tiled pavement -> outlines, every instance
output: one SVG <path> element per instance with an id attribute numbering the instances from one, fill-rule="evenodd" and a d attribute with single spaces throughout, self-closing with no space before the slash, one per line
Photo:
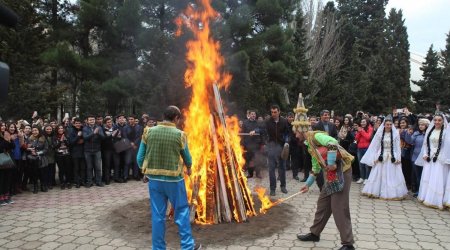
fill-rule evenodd
<path id="1" fill-rule="evenodd" d="M 65 190 L 54 189 L 46 193 L 32 194 L 28 192 L 15 197 L 15 204 L 0 208 L 0 249 L 79 249 L 83 250 L 96 249 L 150 249 L 148 230 L 127 233 L 119 230 L 114 233 L 114 227 L 104 225 L 105 217 L 114 209 L 126 208 L 128 204 L 144 199 L 148 196 L 146 185 L 134 181 L 124 184 L 114 184 L 100 188 L 96 187 Z M 424 207 L 413 199 L 401 201 L 386 201 L 369 199 L 360 195 L 360 185 L 353 183 L 351 191 L 351 209 L 353 229 L 357 249 L 450 249 L 450 211 L 441 211 Z M 340 245 L 339 234 L 331 217 L 321 237 L 321 241 L 316 243 L 297 241 L 296 236 L 299 230 L 306 233 L 312 221 L 315 209 L 315 203 L 318 196 L 318 190 L 315 186 L 309 194 L 300 195 L 287 202 L 293 210 L 292 218 L 286 226 L 268 236 L 246 240 L 245 237 L 220 243 L 214 239 L 202 242 L 206 249 L 323 249 L 337 249 Z M 288 189 L 292 195 L 303 185 L 288 177 Z M 251 179 L 250 185 L 260 184 L 268 186 L 268 179 L 259 180 Z"/>

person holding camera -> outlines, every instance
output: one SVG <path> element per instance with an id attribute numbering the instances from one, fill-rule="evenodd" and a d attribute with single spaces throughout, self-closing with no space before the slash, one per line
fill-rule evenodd
<path id="1" fill-rule="evenodd" d="M 31 135 L 27 147 L 27 157 L 28 163 L 30 167 L 31 176 L 31 180 L 33 184 L 33 192 L 34 194 L 38 193 L 38 179 L 39 179 L 42 192 L 48 192 L 48 161 L 46 156 L 48 149 L 48 145 L 45 136 L 41 132 L 40 128 L 36 125 L 32 127 Z"/>

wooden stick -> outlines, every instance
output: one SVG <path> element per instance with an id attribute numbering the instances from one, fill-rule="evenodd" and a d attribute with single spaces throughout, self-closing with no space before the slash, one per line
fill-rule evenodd
<path id="1" fill-rule="evenodd" d="M 219 150 L 218 141 L 217 135 L 215 127 L 214 119 L 213 115 L 210 115 L 210 124 L 211 132 L 213 139 L 214 149 L 216 157 L 217 166 L 218 174 L 219 177 L 218 180 L 220 184 L 220 202 L 223 206 L 224 208 L 224 212 L 223 216 L 225 221 L 227 222 L 231 222 L 231 215 L 230 206 L 228 201 L 227 188 L 226 188 L 222 162 Z"/>
<path id="2" fill-rule="evenodd" d="M 200 176 L 197 176 L 197 177 L 194 182 L 193 191 L 191 199 L 190 212 L 190 222 L 193 223 L 195 219 L 197 203 L 197 199 L 199 190 L 200 182 Z"/>
<path id="3" fill-rule="evenodd" d="M 249 133 L 238 133 L 239 136 L 258 136 L 261 134 L 257 133 L 256 133 L 252 135 Z"/>
<path id="4" fill-rule="evenodd" d="M 234 194 L 236 198 L 237 204 L 237 209 L 239 213 L 240 221 L 246 221 L 247 217 L 246 212 L 244 200 L 242 196 L 242 191 L 239 185 L 237 178 L 236 170 L 233 159 L 233 155 L 230 143 L 230 140 L 226 124 L 224 111 L 220 94 L 217 84 L 213 84 L 213 89 L 215 97 L 216 106 L 221 124 L 224 129 L 224 137 L 228 159 L 230 164 L 233 184 L 234 190 Z"/>
<path id="5" fill-rule="evenodd" d="M 215 175 L 216 173 L 215 180 L 215 195 L 216 203 L 217 217 L 217 221 L 219 224 L 222 220 L 221 205 L 220 190 L 219 181 L 219 177 L 217 165 L 216 166 L 216 170 Z"/>
<path id="6" fill-rule="evenodd" d="M 274 203 L 273 202 L 273 206 L 279 205 L 280 204 L 299 195 L 304 193 L 300 191 L 301 192 L 298 192 L 286 198 L 280 200 Z"/>

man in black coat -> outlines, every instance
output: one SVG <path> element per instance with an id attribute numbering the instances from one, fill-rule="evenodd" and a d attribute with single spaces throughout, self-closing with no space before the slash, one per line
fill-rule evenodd
<path id="1" fill-rule="evenodd" d="M 287 120 L 280 116 L 280 109 L 278 105 L 271 105 L 271 118 L 265 122 L 265 131 L 261 131 L 267 135 L 268 139 L 267 147 L 268 157 L 269 170 L 270 190 L 270 195 L 275 197 L 276 193 L 275 192 L 277 184 L 277 178 L 275 174 L 275 169 L 278 168 L 278 175 L 280 182 L 280 188 L 282 193 L 288 193 L 286 186 L 285 159 L 284 161 L 281 157 L 281 153 L 284 147 L 288 147 L 290 139 L 290 129 Z M 260 130 L 256 131 L 252 131 L 250 134 L 258 133 Z"/>
<path id="2" fill-rule="evenodd" d="M 255 156 L 258 152 L 263 144 L 262 136 L 258 135 L 251 136 L 243 136 L 243 144 L 246 151 L 244 155 L 246 162 L 246 168 L 248 172 L 247 178 L 252 178 L 256 171 L 256 178 L 261 178 L 260 171 L 260 166 L 255 166 Z M 255 131 L 259 129 L 259 125 L 256 119 L 256 111 L 252 110 L 249 110 L 248 115 L 248 119 L 243 122 L 242 131 L 244 133 L 249 133 Z"/>

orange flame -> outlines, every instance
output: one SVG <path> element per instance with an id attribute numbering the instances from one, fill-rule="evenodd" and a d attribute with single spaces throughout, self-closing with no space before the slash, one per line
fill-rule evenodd
<path id="1" fill-rule="evenodd" d="M 243 152 L 240 142 L 238 121 L 236 117 L 227 118 L 224 126 L 218 122 L 211 123 L 210 115 L 215 111 L 213 88 L 213 84 L 217 84 L 219 88 L 227 88 L 232 78 L 230 74 L 223 71 L 224 59 L 220 53 L 220 44 L 212 38 L 210 31 L 210 23 L 220 16 L 211 6 L 209 0 L 199 0 L 198 4 L 189 6 L 182 15 L 174 21 L 178 27 L 177 35 L 181 34 L 183 25 L 192 31 L 194 37 L 186 43 L 187 51 L 186 59 L 187 63 L 187 69 L 184 76 L 185 86 L 192 88 L 192 97 L 188 110 L 184 112 L 186 118 L 184 129 L 187 133 L 189 146 L 193 160 L 193 177 L 185 177 L 189 201 L 191 201 L 195 183 L 191 180 L 196 180 L 199 175 L 200 179 L 198 185 L 198 192 L 196 212 L 196 222 L 202 224 L 213 224 L 220 220 L 216 207 L 220 207 L 218 203 L 217 178 L 218 158 L 224 169 L 225 183 L 229 197 L 232 216 L 236 221 L 241 222 L 234 193 L 230 191 L 236 183 L 230 173 L 229 168 L 234 165 L 240 187 L 249 191 L 246 178 L 242 170 L 244 163 Z M 253 199 L 244 195 L 243 199 L 247 208 L 253 208 Z M 227 152 L 223 141 L 228 141 L 235 154 L 231 155 Z M 250 216 L 257 215 L 253 209 L 246 209 L 246 214 Z M 218 144 L 214 145 L 214 136 L 220 139 Z M 215 135 L 211 133 L 213 125 L 216 131 Z M 216 153 L 215 148 L 219 149 L 220 159 Z"/>
<path id="2" fill-rule="evenodd" d="M 264 214 L 268 211 L 267 210 L 276 205 L 283 200 L 281 199 L 280 199 L 274 202 L 272 202 L 266 193 L 266 189 L 262 187 L 255 187 L 255 191 L 257 194 L 261 202 L 260 214 Z"/>
<path id="3" fill-rule="evenodd" d="M 225 117 L 225 121 L 220 122 L 211 118 L 211 114 L 218 112 L 215 105 L 219 100 L 214 100 L 213 85 L 217 84 L 219 88 L 227 88 L 232 78 L 230 74 L 223 71 L 224 59 L 220 53 L 220 43 L 214 40 L 210 32 L 210 23 L 220 17 L 210 4 L 210 0 L 199 0 L 197 5 L 190 5 L 182 15 L 174 21 L 178 27 L 177 35 L 181 34 L 183 25 L 192 31 L 194 37 L 187 42 L 187 69 L 184 76 L 185 86 L 192 88 L 192 97 L 188 110 L 184 112 L 186 118 L 184 129 L 188 136 L 188 141 L 193 160 L 193 177 L 185 177 L 189 201 L 196 205 L 196 223 L 203 224 L 213 224 L 221 220 L 220 212 L 224 204 L 219 204 L 227 195 L 230 209 L 230 214 L 237 222 L 241 222 L 245 216 L 255 216 L 254 204 L 243 169 L 245 163 L 239 133 L 238 117 Z M 263 188 L 257 188 L 256 192 L 263 205 L 259 212 L 263 213 L 275 204 L 270 201 Z M 224 187 L 219 190 L 218 185 L 219 172 L 223 173 Z M 245 207 L 245 215 L 243 216 L 238 208 L 242 205 L 238 196 L 241 196 Z M 192 200 L 193 191 L 198 187 L 198 195 L 196 200 Z M 218 171 L 221 166 L 223 171 Z M 198 179 L 198 183 L 193 182 Z"/>

